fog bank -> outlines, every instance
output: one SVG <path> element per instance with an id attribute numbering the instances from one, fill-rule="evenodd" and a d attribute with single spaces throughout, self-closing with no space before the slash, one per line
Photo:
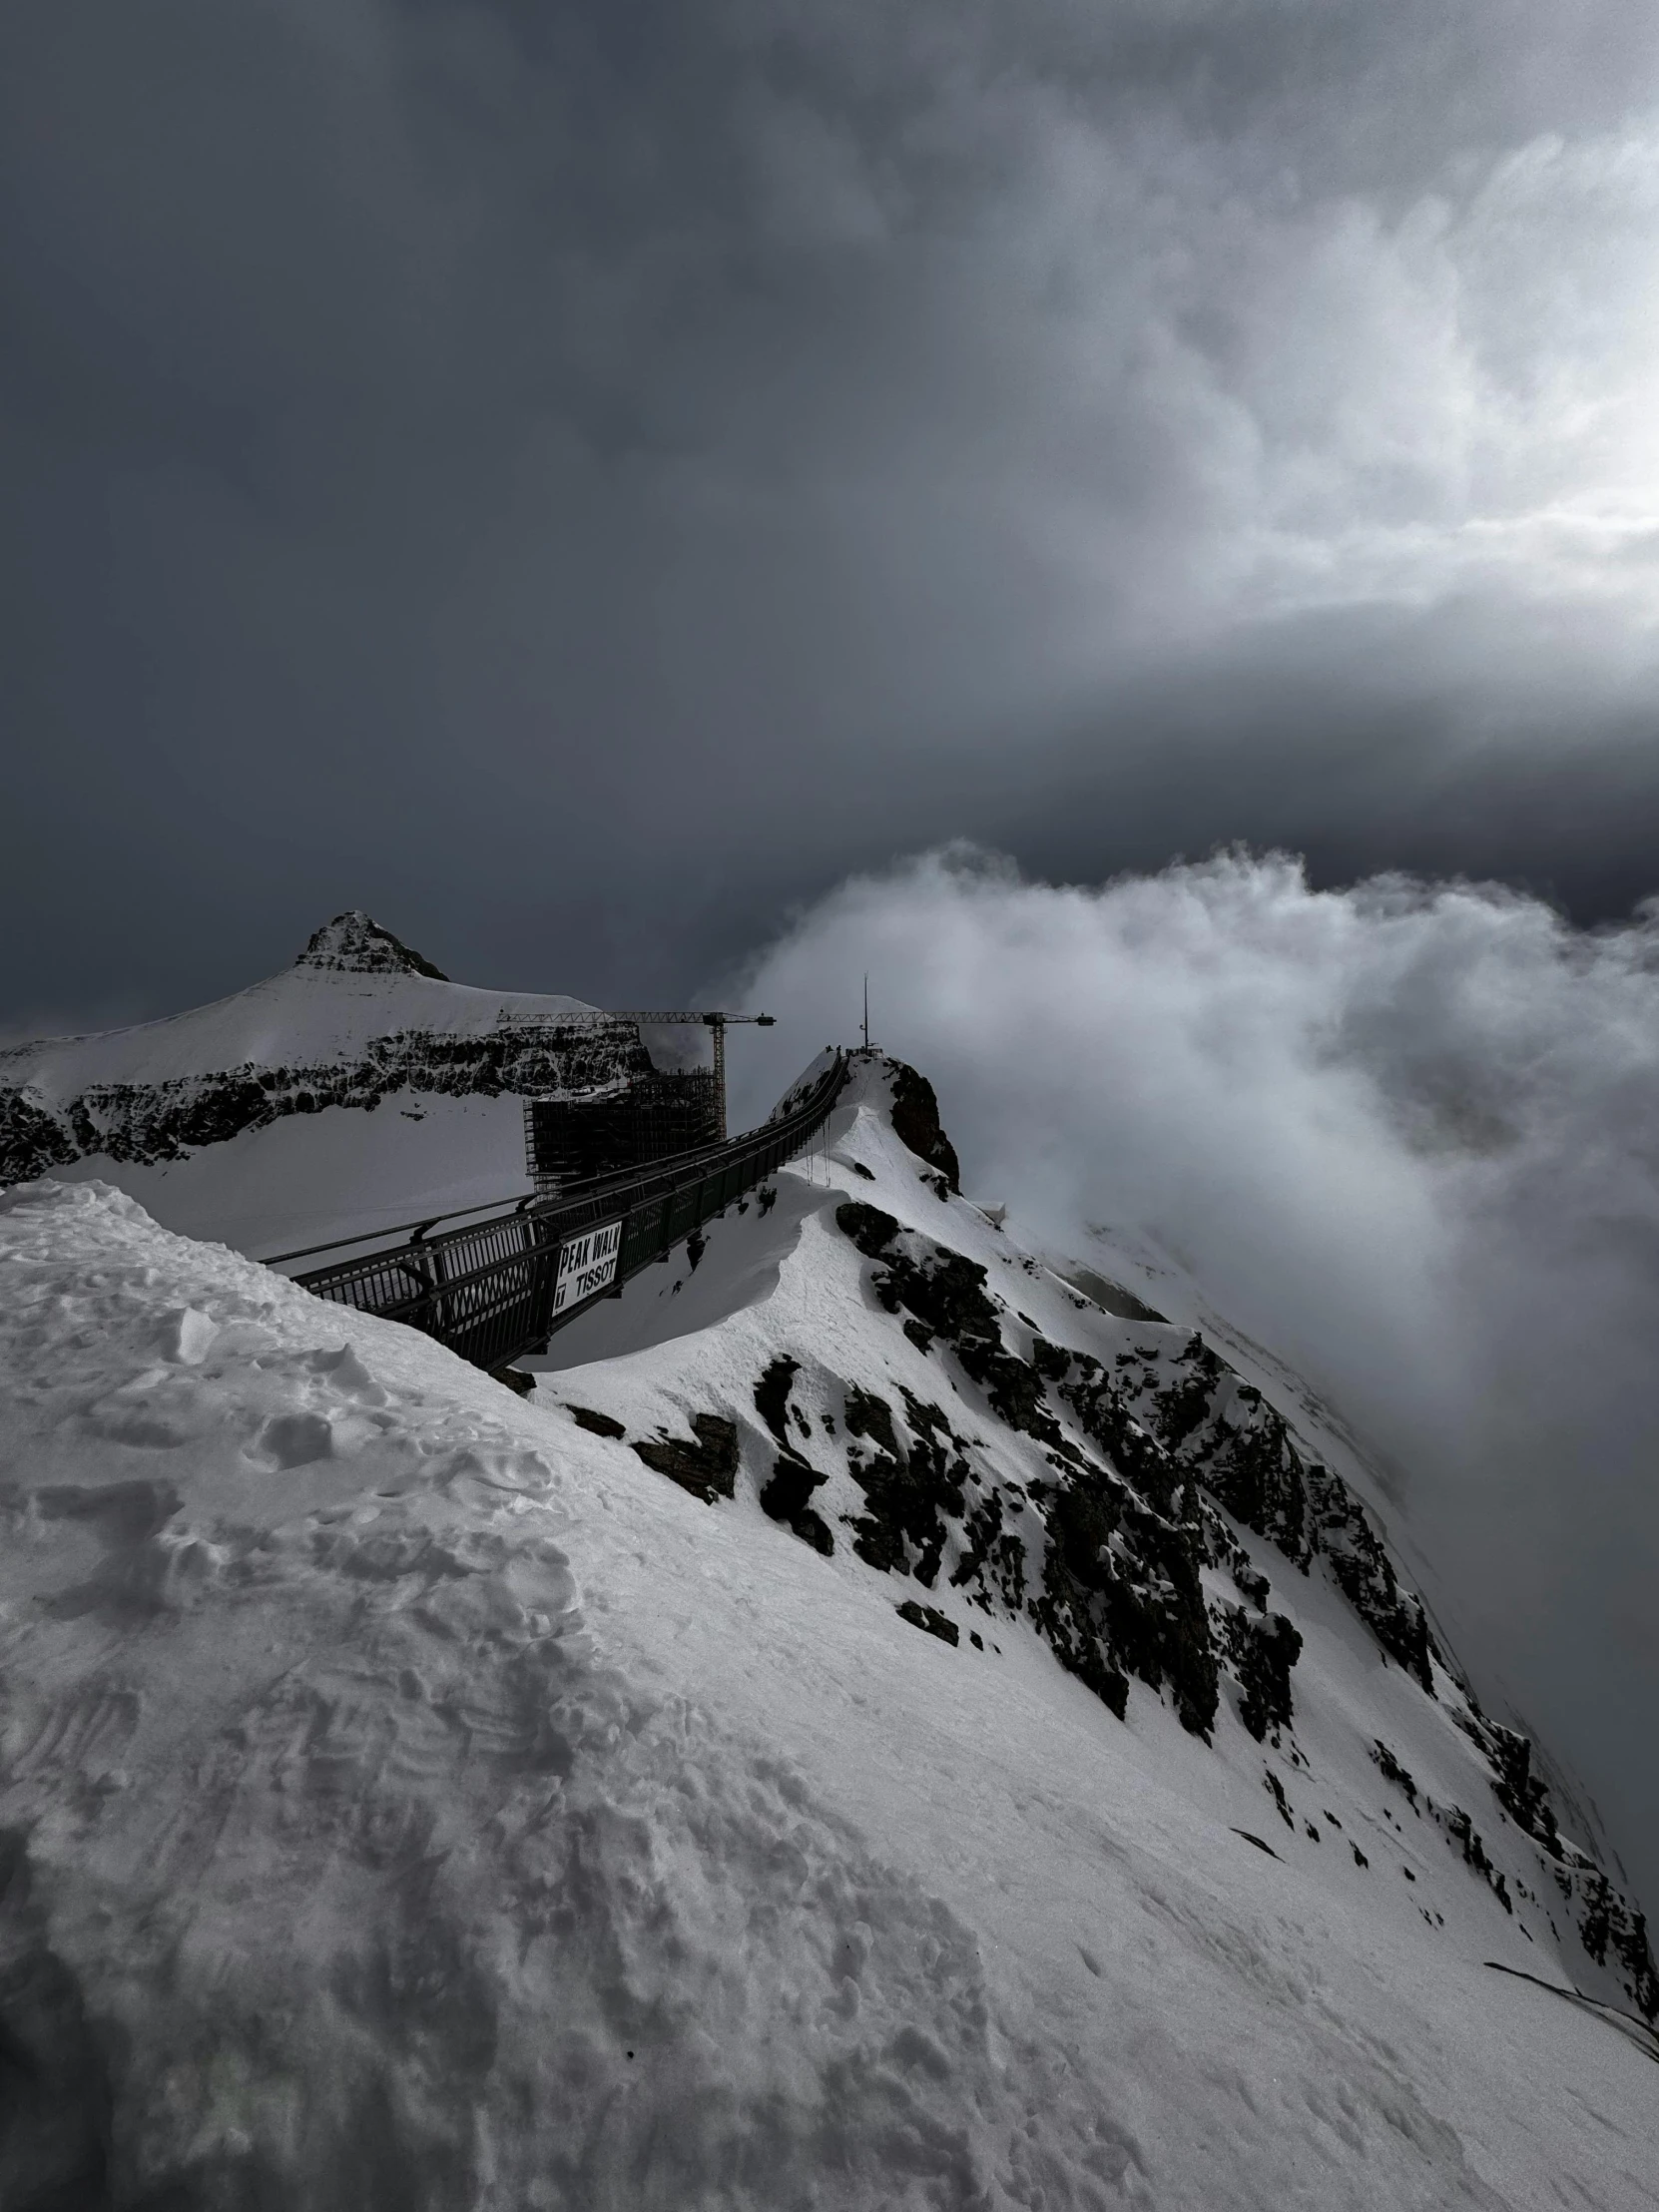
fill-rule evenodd
<path id="1" fill-rule="evenodd" d="M 1659 1694 L 1659 1635 L 1651 1609 L 1659 1531 L 1654 1465 L 1659 1411 L 1659 909 L 1603 932 L 1578 932 L 1542 902 L 1493 886 L 1379 877 L 1347 890 L 1314 891 L 1295 859 L 1239 853 L 1088 889 L 1031 881 L 998 859 L 955 848 L 847 882 L 763 953 L 735 986 L 781 1017 L 770 1045 L 740 1056 L 751 1109 L 793 1060 L 855 1029 L 860 975 L 870 971 L 873 1035 L 933 1078 L 971 1190 L 1013 1203 L 1063 1247 L 1090 1221 L 1142 1226 L 1188 1263 L 1220 1309 L 1331 1392 L 1395 1468 L 1404 1520 L 1438 1571 L 1440 1610 L 1484 1694 L 1507 1697 L 1592 1789 L 1640 1893 L 1659 1899 L 1659 1786 L 1646 1753 Z"/>

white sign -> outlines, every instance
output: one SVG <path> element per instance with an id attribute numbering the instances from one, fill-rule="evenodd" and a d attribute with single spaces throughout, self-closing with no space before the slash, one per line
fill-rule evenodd
<path id="1" fill-rule="evenodd" d="M 611 1285 L 616 1278 L 623 1225 L 620 1219 L 588 1231 L 564 1244 L 560 1251 L 552 1310 L 556 1316 Z"/>

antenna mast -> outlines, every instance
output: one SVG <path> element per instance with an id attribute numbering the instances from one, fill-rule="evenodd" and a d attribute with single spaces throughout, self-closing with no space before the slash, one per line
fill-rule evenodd
<path id="1" fill-rule="evenodd" d="M 863 977 L 863 1003 L 862 1036 L 863 1048 L 866 1052 L 869 1048 L 868 987 L 867 970 Z"/>

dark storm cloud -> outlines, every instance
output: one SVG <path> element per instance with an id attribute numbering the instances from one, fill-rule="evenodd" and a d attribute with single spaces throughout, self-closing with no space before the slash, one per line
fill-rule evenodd
<path id="1" fill-rule="evenodd" d="M 368 902 L 458 971 L 626 998 L 687 987 L 788 903 L 904 844 L 966 831 L 1086 876 L 1242 835 L 1305 844 L 1329 872 L 1394 860 L 1517 871 L 1604 906 L 1632 888 L 1632 860 L 1595 851 L 1653 814 L 1651 686 L 1629 664 L 1648 599 L 1659 464 L 1642 417 L 1655 194 L 1651 12 L 1637 8 L 1237 5 L 702 6 L 19 0 L 0 35 L 0 398 L 8 794 L 27 830 L 8 870 L 7 1009 L 178 1003 L 276 962 L 326 908 Z M 1540 717 L 1520 663 L 1575 671 L 1555 717 Z M 1538 646 L 1539 611 L 1570 606 L 1581 630 L 1554 663 Z M 1575 824 L 1550 797 L 1566 757 L 1579 769 Z"/>

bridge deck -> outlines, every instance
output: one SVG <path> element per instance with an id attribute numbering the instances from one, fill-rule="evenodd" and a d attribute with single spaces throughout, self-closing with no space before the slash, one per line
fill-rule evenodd
<path id="1" fill-rule="evenodd" d="M 534 1197 L 465 1213 L 487 1217 L 445 1229 L 462 1215 L 441 1215 L 385 1232 L 275 1256 L 276 1263 L 373 1242 L 376 1248 L 293 1276 L 296 1283 L 329 1302 L 403 1323 L 439 1340 L 469 1362 L 493 1372 L 546 1345 L 550 1335 L 675 1246 L 806 1147 L 823 1127 L 848 1079 L 848 1061 L 840 1055 L 792 1114 L 728 1142 L 597 1181 L 549 1200 Z"/>

